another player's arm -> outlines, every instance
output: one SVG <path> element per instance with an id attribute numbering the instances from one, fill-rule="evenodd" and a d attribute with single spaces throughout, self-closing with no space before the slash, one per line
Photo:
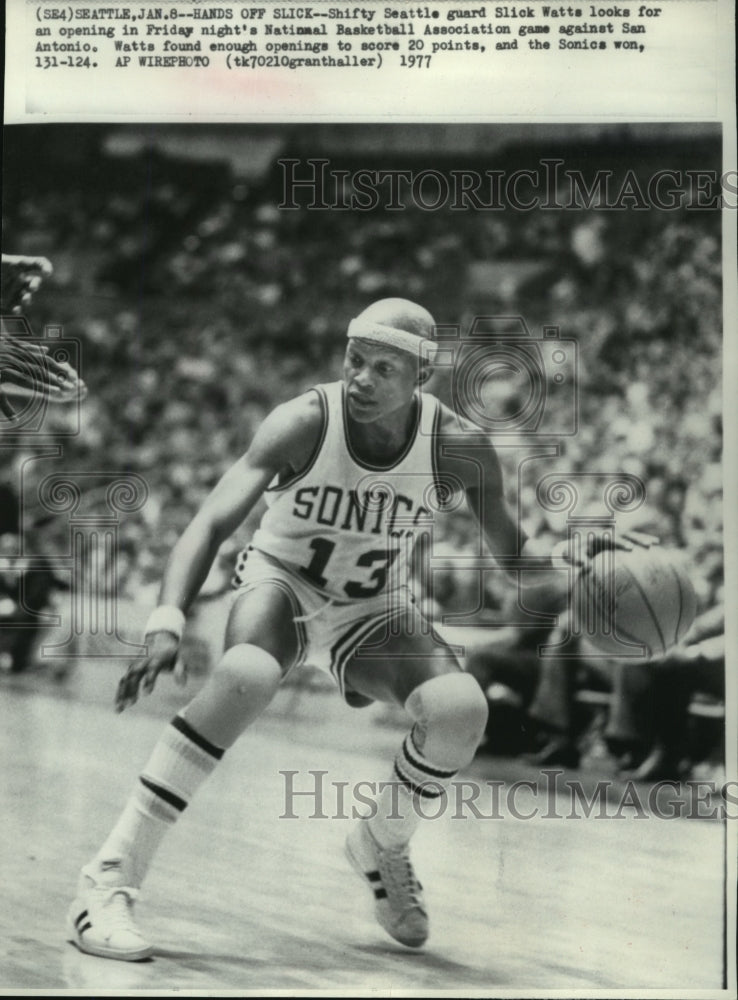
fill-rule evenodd
<path id="1" fill-rule="evenodd" d="M 50 261 L 44 257 L 2 254 L 0 277 L 0 308 L 5 312 L 19 313 L 23 307 L 29 304 L 32 296 L 38 289 L 44 279 L 54 272 Z"/>
<path id="2" fill-rule="evenodd" d="M 50 355 L 46 346 L 31 339 L 16 337 L 4 321 L 0 327 L 0 410 L 10 421 L 16 418 L 15 401 L 26 401 L 29 397 L 40 396 L 54 402 L 64 402 L 83 399 L 87 392 L 86 386 L 74 368 L 67 362 L 59 362 Z M 3 254 L 0 287 L 0 307 L 3 314 L 18 314 L 28 305 L 44 279 L 53 273 L 52 265 L 46 258 Z"/>
<path id="3" fill-rule="evenodd" d="M 206 578 L 220 546 L 250 513 L 271 481 L 279 474 L 299 471 L 317 443 L 320 430 L 321 413 L 317 398 L 311 393 L 278 407 L 260 425 L 248 450 L 221 478 L 173 547 L 165 568 L 160 593 L 159 606 L 186 613 Z M 156 628 L 147 633 L 149 656 L 133 662 L 119 684 L 115 707 L 120 711 L 137 700 L 139 686 L 147 693 L 153 689 L 158 673 L 176 668 L 179 637 L 167 628 Z"/>

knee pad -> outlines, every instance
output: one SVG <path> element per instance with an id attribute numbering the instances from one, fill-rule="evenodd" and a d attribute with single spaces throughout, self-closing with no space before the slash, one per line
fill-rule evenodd
<path id="1" fill-rule="evenodd" d="M 431 678 L 415 688 L 406 701 L 405 707 L 416 723 L 413 732 L 413 740 L 418 750 L 431 762 L 447 768 L 458 768 L 470 762 L 483 736 L 487 722 L 488 710 L 486 699 L 477 681 L 469 673 L 455 672 Z"/>
<path id="2" fill-rule="evenodd" d="M 213 672 L 213 680 L 236 699 L 247 698 L 252 702 L 268 701 L 272 698 L 281 680 L 281 669 L 277 660 L 269 653 L 257 646 L 243 643 L 235 645 L 226 651 Z"/>

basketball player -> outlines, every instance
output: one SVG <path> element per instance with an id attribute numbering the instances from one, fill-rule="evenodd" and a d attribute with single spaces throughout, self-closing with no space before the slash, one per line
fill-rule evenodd
<path id="1" fill-rule="evenodd" d="M 429 931 L 421 887 L 410 862 L 409 841 L 419 821 L 418 797 L 440 797 L 458 769 L 470 763 L 485 729 L 488 705 L 476 680 L 462 669 L 446 645 L 424 624 L 406 585 L 414 538 L 436 515 L 443 488 L 463 491 L 492 553 L 499 557 L 525 556 L 544 571 L 556 572 L 552 558 L 527 538 L 504 503 L 500 464 L 488 438 L 420 389 L 432 371 L 434 318 L 421 306 L 403 299 L 381 299 L 350 322 L 342 381 L 321 385 L 276 408 L 262 423 L 245 455 L 227 471 L 179 539 L 167 563 L 158 605 L 145 627 L 148 657 L 132 664 L 116 691 L 118 711 L 136 702 L 140 690 L 150 693 L 160 672 L 184 673 L 177 654 L 188 608 L 196 596 L 220 547 L 264 494 L 268 509 L 235 571 L 238 589 L 227 625 L 223 657 L 198 694 L 171 722 L 155 747 L 122 814 L 95 857 L 83 868 L 68 919 L 69 938 L 83 951 L 103 957 L 137 961 L 153 952 L 133 921 L 132 905 L 162 837 L 230 746 L 269 704 L 286 672 L 306 661 L 330 672 L 348 703 L 359 707 L 375 700 L 404 705 L 411 725 L 369 817 L 360 821 L 346 839 L 348 859 L 372 891 L 378 922 L 392 937 L 410 947 L 423 946 Z"/>
<path id="2" fill-rule="evenodd" d="M 17 415 L 11 400 L 28 398 L 29 394 L 46 397 L 50 402 L 65 402 L 84 398 L 87 391 L 84 383 L 74 368 L 67 362 L 60 362 L 50 356 L 46 347 L 34 340 L 17 336 L 11 324 L 3 319 L 0 328 L 0 410 L 9 421 L 17 420 Z M 17 316 L 30 304 L 32 296 L 40 287 L 44 279 L 54 273 L 51 263 L 44 257 L 9 255 L 2 254 L 1 267 L 1 293 L 0 306 L 2 313 Z"/>

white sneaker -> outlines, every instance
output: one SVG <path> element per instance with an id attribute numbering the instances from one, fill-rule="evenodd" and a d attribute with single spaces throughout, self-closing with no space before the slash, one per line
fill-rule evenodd
<path id="1" fill-rule="evenodd" d="M 139 891 L 135 888 L 99 884 L 87 869 L 83 869 L 76 898 L 68 911 L 67 924 L 69 939 L 82 951 L 92 955 L 125 961 L 138 961 L 152 956 L 153 949 L 140 933 L 133 919 L 133 905 Z"/>
<path id="2" fill-rule="evenodd" d="M 376 841 L 366 819 L 349 835 L 346 842 L 346 853 L 355 870 L 364 878 L 372 891 L 375 901 L 375 915 L 381 926 L 396 940 L 409 947 L 421 947 L 428 938 L 428 918 L 423 901 L 422 888 L 415 875 L 409 856 L 409 848 L 407 844 L 385 849 Z"/>

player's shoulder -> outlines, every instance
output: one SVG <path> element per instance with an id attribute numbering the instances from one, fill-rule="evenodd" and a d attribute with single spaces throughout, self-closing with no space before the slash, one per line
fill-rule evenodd
<path id="1" fill-rule="evenodd" d="M 286 452 L 292 457 L 311 452 L 321 438 L 325 422 L 325 406 L 319 393 L 313 390 L 309 390 L 274 407 L 263 421 L 254 440 L 257 450 Z"/>
<path id="2" fill-rule="evenodd" d="M 322 395 L 318 388 L 311 388 L 305 392 L 287 401 L 277 405 L 270 414 L 274 421 L 287 427 L 300 428 L 320 427 L 324 419 L 325 406 Z"/>

